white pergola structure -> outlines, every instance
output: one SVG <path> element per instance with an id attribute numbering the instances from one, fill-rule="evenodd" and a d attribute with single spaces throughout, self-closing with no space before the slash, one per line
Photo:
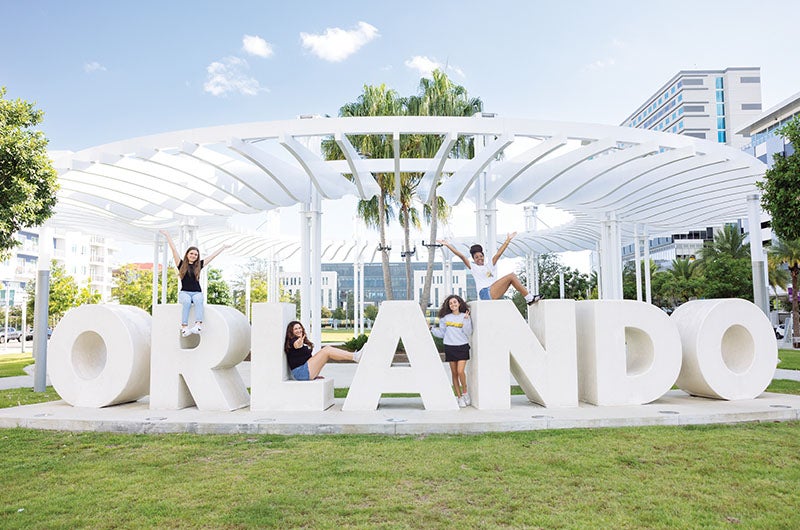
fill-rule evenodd
<path id="1" fill-rule="evenodd" d="M 490 249 L 496 246 L 497 201 L 528 206 L 531 213 L 541 204 L 571 213 L 573 220 L 555 228 L 540 229 L 529 221 L 504 255 L 527 257 L 540 253 L 592 249 L 599 253 L 600 297 L 610 299 L 622 298 L 621 246 L 634 241 L 637 261 L 649 237 L 748 218 L 751 227 L 760 227 L 757 183 L 767 167 L 752 156 L 726 146 L 686 136 L 605 125 L 555 122 L 477 115 L 469 118 L 433 117 L 314 118 L 229 125 L 165 133 L 107 144 L 77 152 L 53 153 L 61 187 L 54 223 L 115 236 L 123 241 L 152 242 L 158 229 L 180 229 L 185 243 L 199 238 L 208 249 L 226 240 L 238 255 L 280 260 L 300 251 L 303 282 L 301 316 L 318 334 L 321 259 L 360 262 L 375 258 L 375 245 L 357 238 L 325 244 L 321 237 L 321 200 L 355 196 L 365 200 L 380 192 L 374 174 L 423 173 L 417 194 L 425 202 L 438 194 L 454 206 L 469 198 L 476 206 L 476 241 Z M 301 208 L 301 241 L 287 241 L 266 227 L 259 233 L 239 231 L 227 220 L 231 218 L 299 204 Z M 403 135 L 439 136 L 442 145 L 433 159 L 405 158 L 399 148 Z M 395 146 L 393 158 L 375 159 L 357 151 L 349 138 L 365 134 L 385 136 Z M 759 238 L 751 238 L 757 304 L 766 310 L 766 268 Z M 475 138 L 475 156 L 470 159 L 450 157 L 455 142 L 462 137 Z M 327 161 L 319 153 L 324 138 L 335 139 L 346 160 Z"/>

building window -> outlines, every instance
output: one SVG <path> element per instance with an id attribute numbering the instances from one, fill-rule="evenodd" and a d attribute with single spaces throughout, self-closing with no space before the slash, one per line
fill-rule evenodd
<path id="1" fill-rule="evenodd" d="M 726 135 L 725 131 L 718 131 L 718 142 L 721 143 L 725 143 L 726 141 Z"/>
<path id="2" fill-rule="evenodd" d="M 725 129 L 726 125 L 725 124 L 725 118 L 723 117 L 718 117 L 717 120 L 717 128 L 720 129 Z"/>
<path id="3" fill-rule="evenodd" d="M 716 89 L 723 89 L 723 78 L 721 77 L 717 77 L 715 83 Z"/>

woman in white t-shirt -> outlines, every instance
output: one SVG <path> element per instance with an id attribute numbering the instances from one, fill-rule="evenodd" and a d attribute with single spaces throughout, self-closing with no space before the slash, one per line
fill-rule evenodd
<path id="1" fill-rule="evenodd" d="M 498 278 L 496 268 L 496 263 L 508 246 L 511 240 L 516 236 L 516 232 L 509 234 L 489 263 L 486 263 L 482 246 L 477 244 L 470 246 L 471 262 L 450 243 L 444 240 L 437 241 L 444 245 L 463 261 L 466 266 L 471 272 L 475 281 L 477 291 L 480 300 L 494 300 L 502 298 L 508 289 L 513 286 L 525 299 L 526 303 L 530 305 L 542 299 L 541 295 L 532 295 L 523 285 L 515 273 L 510 273 Z"/>

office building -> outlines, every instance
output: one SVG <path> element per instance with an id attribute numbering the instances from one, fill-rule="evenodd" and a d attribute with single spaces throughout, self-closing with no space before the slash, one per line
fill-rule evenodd
<path id="1" fill-rule="evenodd" d="M 321 265 L 322 306 L 332 309 L 346 305 L 348 293 L 354 293 L 354 272 L 352 263 L 326 263 Z M 452 261 L 452 272 L 451 293 L 445 290 L 446 283 L 442 263 L 435 263 L 432 281 L 430 305 L 437 309 L 448 294 L 457 294 L 468 300 L 473 300 L 477 298 L 474 281 L 462 262 Z M 364 263 L 364 303 L 370 305 L 377 305 L 386 299 L 382 263 Z M 405 262 L 390 263 L 393 296 L 395 300 L 405 300 L 407 284 Z M 421 298 L 427 263 L 414 261 L 412 265 L 413 299 L 418 302 Z M 292 294 L 300 289 L 301 277 L 297 272 L 281 272 L 281 283 L 285 292 Z"/>
<path id="2" fill-rule="evenodd" d="M 739 131 L 747 123 L 762 114 L 760 67 L 731 67 L 723 70 L 694 70 L 680 71 L 643 102 L 621 125 L 690 136 L 738 147 L 745 145 L 748 141 Z"/>
<path id="3" fill-rule="evenodd" d="M 112 241 L 104 237 L 77 232 L 56 230 L 53 235 L 52 259 L 65 269 L 66 274 L 73 277 L 79 287 L 89 286 L 90 290 L 101 295 L 101 300 L 105 302 L 110 300 L 113 283 L 112 271 L 117 250 Z M 0 264 L 0 279 L 2 283 L 0 299 L 4 305 L 7 296 L 12 305 L 20 305 L 27 284 L 36 278 L 39 249 L 40 230 L 35 228 L 21 230 L 15 235 L 20 245 L 12 249 L 9 258 Z"/>

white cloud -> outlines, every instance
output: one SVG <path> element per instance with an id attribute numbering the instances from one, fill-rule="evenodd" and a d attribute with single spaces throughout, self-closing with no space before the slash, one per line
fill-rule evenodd
<path id="1" fill-rule="evenodd" d="M 264 58 L 272 56 L 274 52 L 273 51 L 272 45 L 259 36 L 244 35 L 243 40 L 243 45 L 242 49 L 245 53 Z"/>
<path id="2" fill-rule="evenodd" d="M 615 65 L 615 58 L 607 58 L 605 59 L 597 60 L 593 62 L 586 66 L 586 69 L 591 70 L 600 70 L 611 67 Z"/>
<path id="3" fill-rule="evenodd" d="M 339 62 L 345 59 L 357 51 L 366 44 L 379 36 L 377 28 L 365 22 L 359 21 L 356 29 L 347 31 L 340 28 L 327 28 L 323 34 L 300 33 L 300 37 L 304 48 L 308 49 L 311 53 L 324 60 L 332 62 Z"/>
<path id="4" fill-rule="evenodd" d="M 83 69 L 85 73 L 92 73 L 100 71 L 105 71 L 108 69 L 96 61 L 92 61 L 84 64 Z"/>
<path id="5" fill-rule="evenodd" d="M 414 56 L 403 63 L 410 69 L 416 70 L 423 76 L 430 76 L 434 70 L 438 69 L 447 72 L 452 72 L 463 78 L 466 77 L 463 71 L 460 67 L 440 62 L 434 58 L 430 58 L 426 56 Z"/>
<path id="6" fill-rule="evenodd" d="M 249 66 L 246 60 L 232 56 L 210 63 L 207 68 L 207 78 L 203 90 L 215 96 L 223 96 L 229 93 L 239 93 L 245 95 L 255 95 L 261 92 L 267 92 L 267 88 L 261 86 L 256 79 L 247 75 Z"/>

